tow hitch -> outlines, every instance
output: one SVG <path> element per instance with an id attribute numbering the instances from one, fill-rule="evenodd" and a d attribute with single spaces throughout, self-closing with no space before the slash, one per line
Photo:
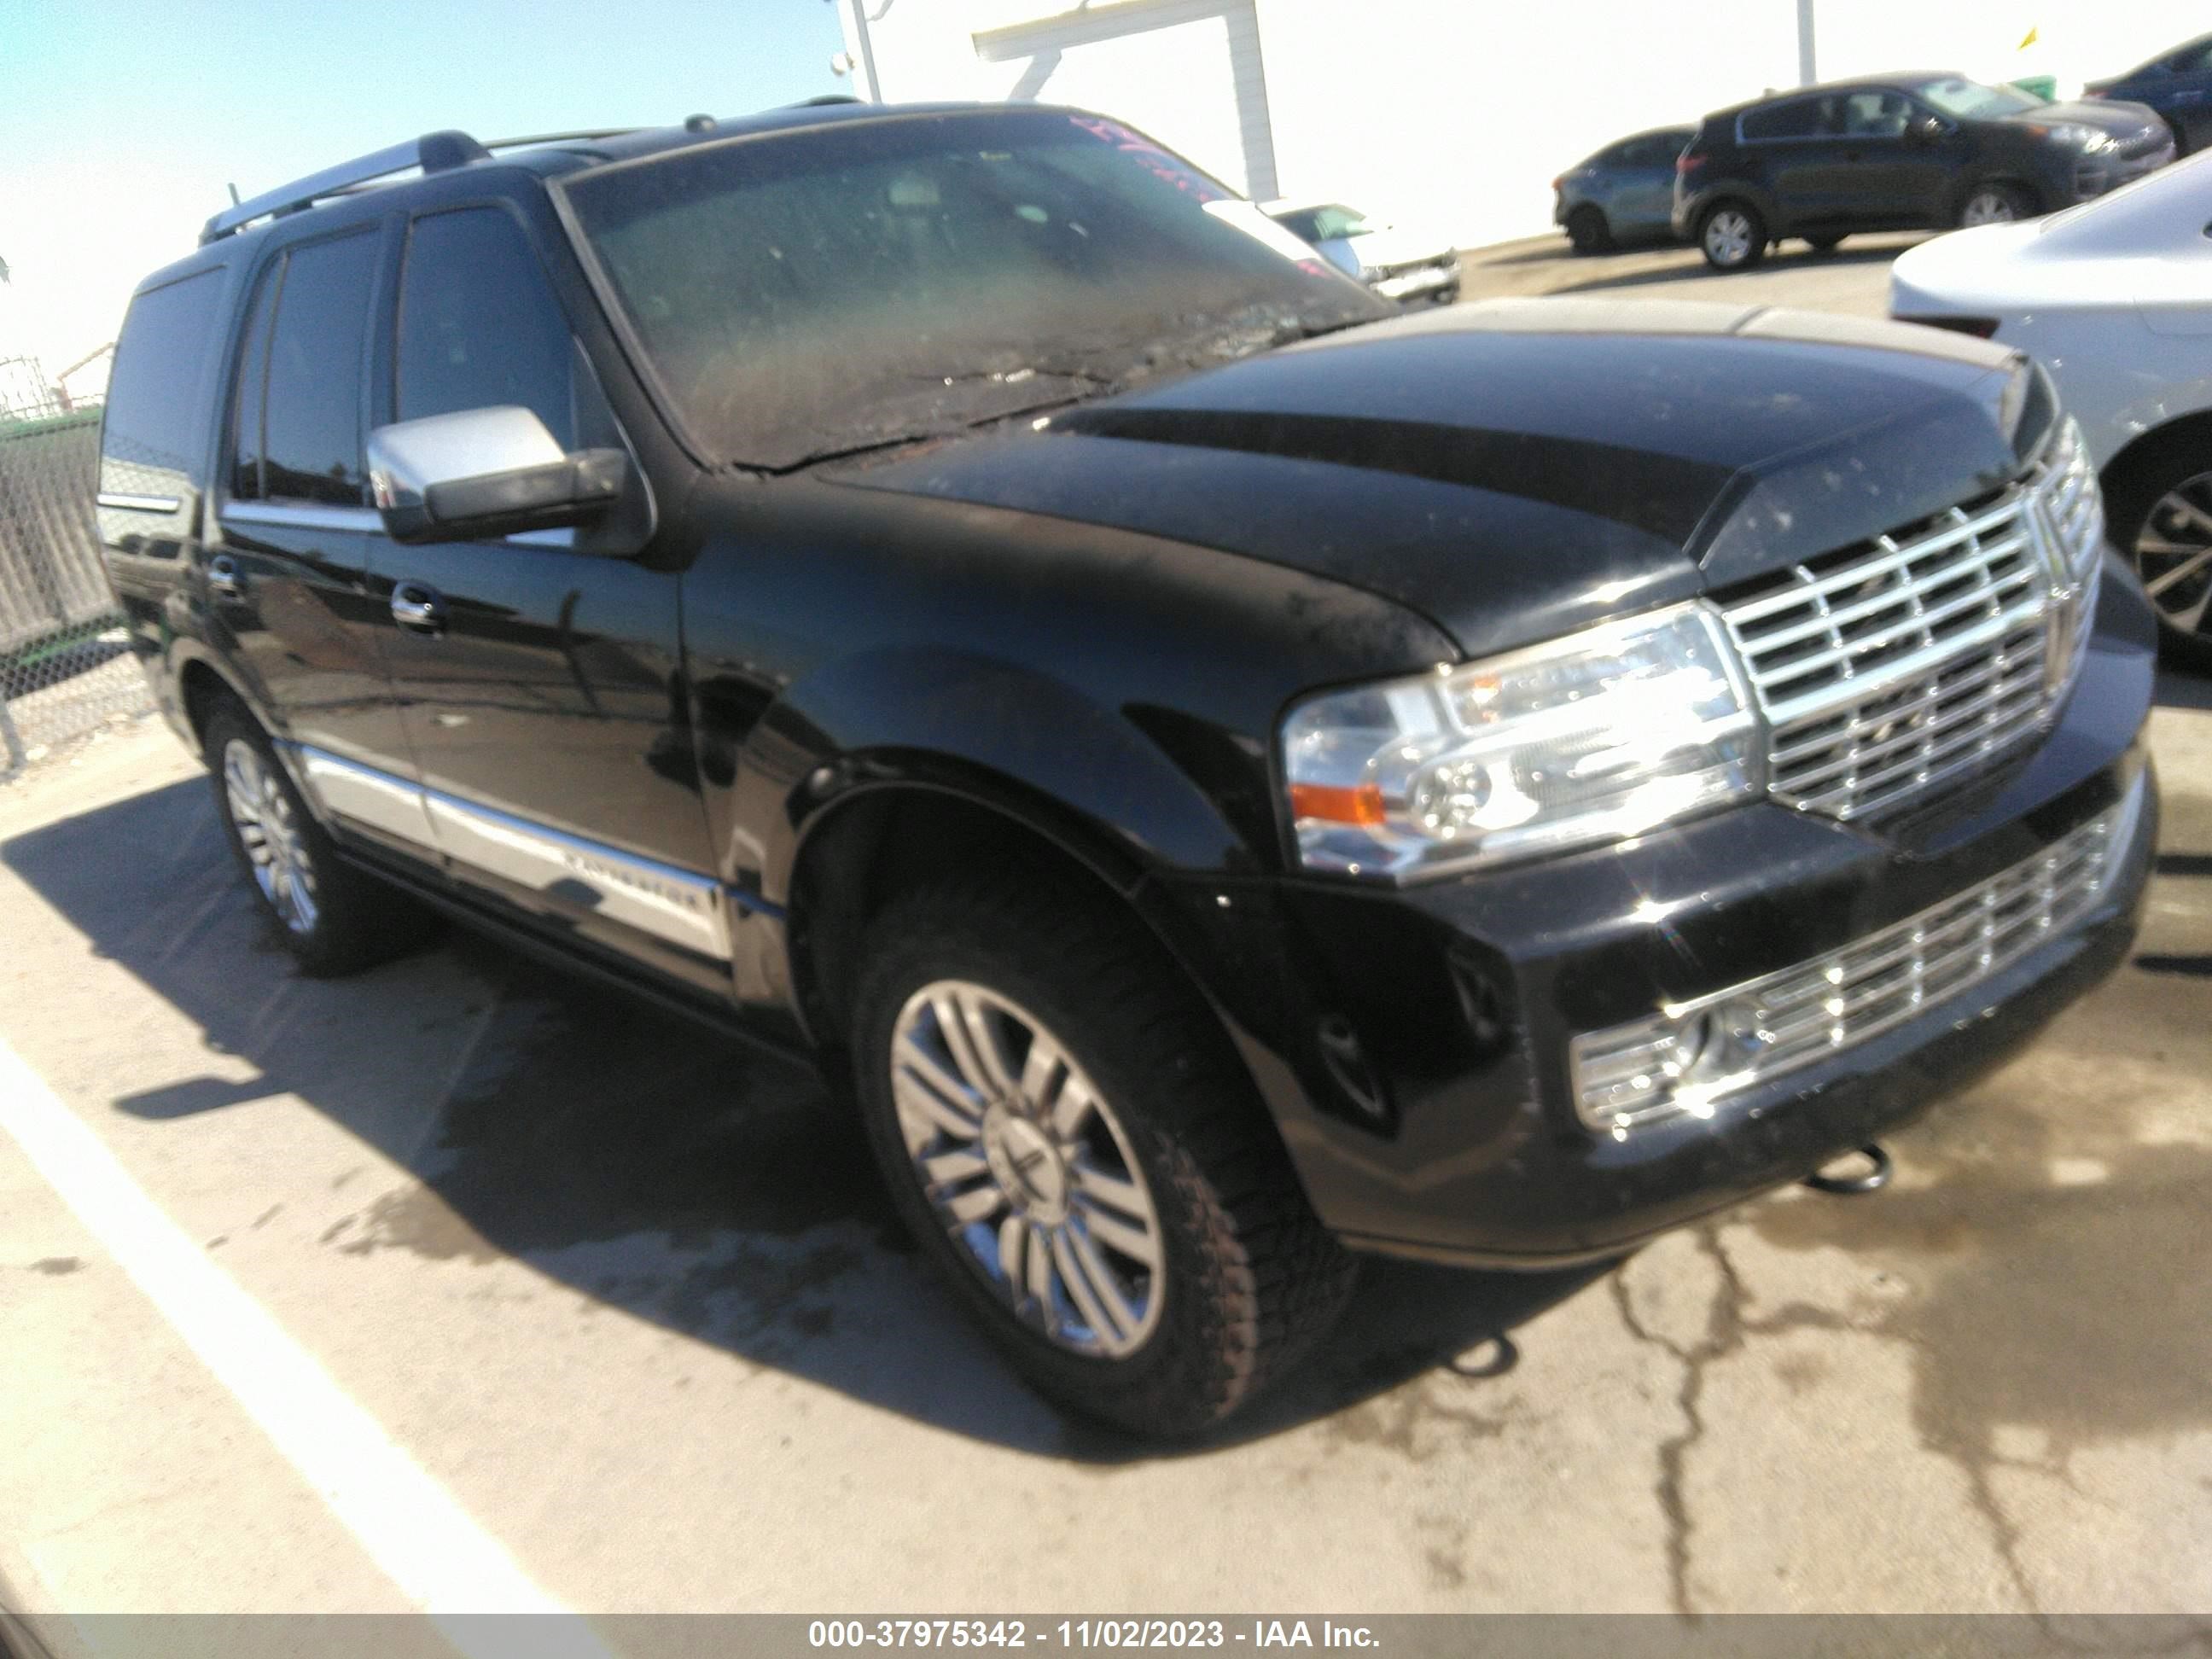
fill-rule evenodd
<path id="1" fill-rule="evenodd" d="M 1884 1148 L 1878 1145 L 1869 1145 L 1832 1158 L 1804 1178 L 1802 1184 L 1821 1193 L 1839 1196 L 1854 1196 L 1875 1193 L 1888 1184 L 1893 1172 L 1893 1161 Z M 1864 1168 L 1853 1172 L 1850 1168 L 1855 1160 L 1863 1160 Z"/>

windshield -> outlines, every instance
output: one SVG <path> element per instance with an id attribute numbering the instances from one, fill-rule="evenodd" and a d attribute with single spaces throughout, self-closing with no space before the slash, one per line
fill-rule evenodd
<path id="1" fill-rule="evenodd" d="M 970 112 L 846 124 L 689 148 L 574 176 L 564 188 L 583 236 L 677 410 L 698 442 L 716 459 L 771 467 L 975 423 L 1388 313 L 1388 309 L 1213 180 L 1120 125 L 1061 110 Z"/>
<path id="2" fill-rule="evenodd" d="M 2040 100 L 2013 88 L 1993 88 L 1956 76 L 1921 82 L 1911 90 L 1942 113 L 1956 119 L 1994 119 L 2040 107 Z"/>
<path id="3" fill-rule="evenodd" d="M 1328 240 L 1351 239 L 1372 233 L 1377 228 L 1364 216 L 1343 205 L 1334 204 L 1278 213 L 1275 216 L 1286 228 L 1310 244 Z"/>

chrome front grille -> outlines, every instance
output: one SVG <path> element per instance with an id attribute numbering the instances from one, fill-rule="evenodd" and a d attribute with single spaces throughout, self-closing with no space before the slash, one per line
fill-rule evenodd
<path id="1" fill-rule="evenodd" d="M 2078 667 L 2094 599 L 2103 534 L 2101 503 L 2079 430 L 2069 419 L 2039 467 L 2008 490 L 1860 546 L 1801 564 L 1725 602 L 1722 613 L 1744 661 L 1768 732 L 1769 795 L 1799 809 L 1852 819 L 1901 807 L 1987 764 L 2034 733 L 2052 713 Z"/>
<path id="2" fill-rule="evenodd" d="M 2133 838 L 2144 791 L 2140 778 L 2124 800 L 2035 855 L 1918 914 L 1826 953 L 1717 994 L 1667 1008 L 1645 1019 L 1576 1038 L 1571 1054 L 1578 1111 L 1593 1127 L 1620 1129 L 1675 1112 L 1704 1110 L 1715 1100 L 1856 1045 L 1984 982 L 2084 918 L 2106 890 Z"/>

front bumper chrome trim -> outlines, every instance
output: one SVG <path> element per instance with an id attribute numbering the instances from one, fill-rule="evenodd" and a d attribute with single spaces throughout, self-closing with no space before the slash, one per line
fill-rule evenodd
<path id="1" fill-rule="evenodd" d="M 2132 843 L 2149 785 L 2142 773 L 2120 801 L 2030 858 L 1908 918 L 1800 963 L 1687 1002 L 1668 1006 L 1645 1018 L 1574 1038 L 1569 1058 L 1577 1114 L 1592 1128 L 1620 1134 L 1638 1124 L 1680 1114 L 1711 1115 L 1716 1102 L 1847 1050 L 1972 991 L 2088 915 L 2109 887 Z"/>

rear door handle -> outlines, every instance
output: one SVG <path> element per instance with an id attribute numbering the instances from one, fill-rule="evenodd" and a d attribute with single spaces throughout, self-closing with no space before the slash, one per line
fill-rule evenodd
<path id="1" fill-rule="evenodd" d="M 400 627 L 418 634 L 435 635 L 444 633 L 447 620 L 445 601 L 435 590 L 417 582 L 404 581 L 395 585 L 390 603 L 391 616 Z"/>
<path id="2" fill-rule="evenodd" d="M 223 598 L 235 599 L 244 598 L 246 583 L 234 559 L 228 555 L 217 555 L 209 561 L 206 570 L 207 583 L 211 591 Z"/>

